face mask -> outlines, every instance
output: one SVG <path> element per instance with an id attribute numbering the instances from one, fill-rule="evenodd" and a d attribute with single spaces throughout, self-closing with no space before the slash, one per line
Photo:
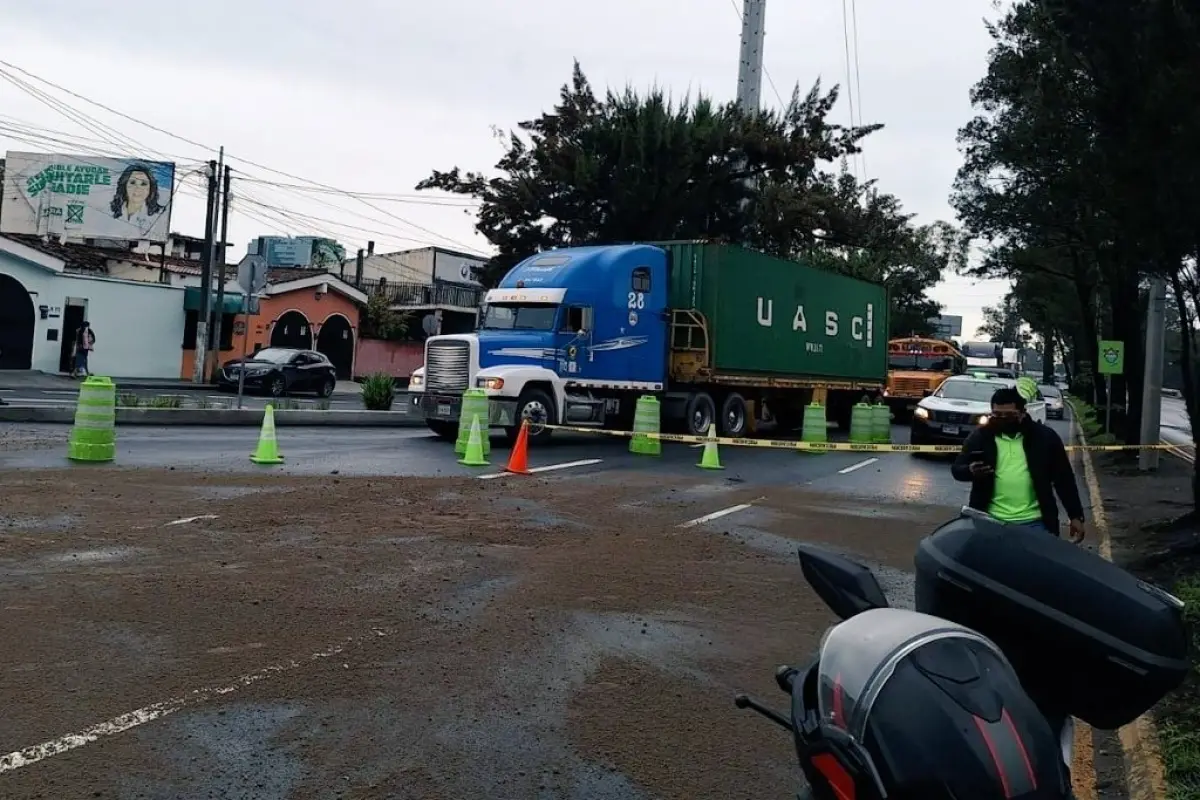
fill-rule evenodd
<path id="1" fill-rule="evenodd" d="M 1014 435 L 1020 432 L 1021 428 L 1021 419 L 1003 418 L 994 420 L 997 432 L 1004 435 Z"/>

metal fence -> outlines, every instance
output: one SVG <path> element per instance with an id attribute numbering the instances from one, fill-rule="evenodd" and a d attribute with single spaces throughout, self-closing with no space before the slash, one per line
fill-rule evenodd
<path id="1" fill-rule="evenodd" d="M 392 305 L 415 307 L 427 306 L 476 308 L 481 305 L 485 290 L 481 288 L 444 283 L 428 284 L 393 282 L 382 279 L 364 279 L 358 287 L 368 295 L 383 294 Z"/>

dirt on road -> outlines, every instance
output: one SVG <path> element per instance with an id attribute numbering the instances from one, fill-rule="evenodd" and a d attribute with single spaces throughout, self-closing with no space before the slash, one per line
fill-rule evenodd
<path id="1" fill-rule="evenodd" d="M 729 480 L 662 480 L 647 488 L 623 473 L 495 480 L 313 479 L 100 469 L 0 474 L 0 757 L 0 796 L 7 798 L 313 798 L 752 798 L 792 796 L 799 779 L 785 733 L 732 703 L 735 692 L 748 690 L 782 707 L 771 675 L 779 663 L 805 661 L 831 618 L 803 583 L 789 542 L 803 538 L 870 555 L 899 570 L 909 564 L 916 540 L 956 510 L 913 505 L 848 508 L 846 499 L 785 489 L 750 491 Z M 703 525 L 679 527 L 700 515 L 749 501 L 751 510 Z"/>

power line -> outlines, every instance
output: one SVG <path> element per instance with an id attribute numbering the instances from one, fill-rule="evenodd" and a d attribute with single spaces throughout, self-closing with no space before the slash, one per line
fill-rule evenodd
<path id="1" fill-rule="evenodd" d="M 849 106 L 850 124 L 852 128 L 857 126 L 855 108 L 855 95 L 851 62 L 850 30 L 848 0 L 842 0 L 843 31 L 847 97 Z M 862 176 L 859 168 L 858 155 L 856 154 L 851 157 L 857 179 L 861 182 Z"/>
<path id="2" fill-rule="evenodd" d="M 365 232 L 386 241 L 405 242 L 428 245 L 424 240 L 400 236 L 393 233 L 351 225 L 305 214 L 249 196 L 242 190 L 236 195 L 258 207 L 258 211 L 234 206 L 231 212 L 265 226 L 268 233 L 277 231 L 290 235 L 300 232 L 323 234 L 335 239 L 346 238 L 345 231 L 351 230 Z M 94 140 L 44 128 L 37 129 L 64 134 L 60 137 L 41 134 L 23 135 L 32 132 L 24 124 L 17 126 L 9 125 L 0 120 L 0 133 L 6 138 L 44 148 L 48 144 L 78 147 L 84 141 L 97 157 L 127 158 L 125 145 L 118 151 L 105 139 L 106 147 L 95 147 Z M 171 196 L 172 203 L 177 196 L 186 196 L 204 200 L 208 195 L 203 187 L 190 186 L 184 181 L 201 173 L 207 166 L 206 161 L 188 165 L 176 161 L 176 179 Z M 85 161 L 85 157 L 74 157 L 79 163 L 102 166 L 98 163 Z M 414 279 L 420 277 L 410 272 L 399 277 Z M 344 229 L 340 233 L 326 226 Z M 273 182 L 262 182 L 269 185 Z"/>
<path id="3" fill-rule="evenodd" d="M 426 195 L 410 193 L 368 192 L 345 190 L 338 190 L 334 191 L 321 188 L 254 178 L 243 178 L 244 181 L 305 193 L 326 194 L 343 194 L 349 196 L 385 201 L 400 202 L 409 202 L 417 204 L 444 205 L 459 205 L 466 206 L 479 205 L 481 201 L 449 195 L 442 197 L 430 197 Z"/>
<path id="4" fill-rule="evenodd" d="M 857 22 L 857 0 L 850 0 L 852 27 L 852 34 L 854 50 L 855 89 L 858 111 L 858 126 L 863 126 L 863 114 L 862 110 L 863 102 L 861 83 L 861 74 L 859 56 L 859 40 Z M 865 179 L 867 175 L 867 168 L 865 158 L 865 151 L 858 153 Z"/>
<path id="5" fill-rule="evenodd" d="M 370 201 L 349 193 L 344 190 L 297 175 L 273 168 L 246 158 L 227 154 L 225 158 L 239 161 L 262 170 L 326 190 L 332 193 L 344 195 L 408 227 L 447 242 L 462 250 L 487 258 L 487 255 L 470 246 L 406 219 L 374 204 Z M 6 67 L 65 94 L 116 116 L 192 146 L 211 152 L 214 148 L 152 124 L 73 91 L 0 58 L 0 66 Z M 13 78 L 0 69 L 0 77 Z M 331 206 L 343 211 L 347 210 L 337 206 Z"/>

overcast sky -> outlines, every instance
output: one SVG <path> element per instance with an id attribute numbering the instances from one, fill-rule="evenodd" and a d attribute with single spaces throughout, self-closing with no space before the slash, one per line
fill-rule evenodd
<path id="1" fill-rule="evenodd" d="M 77 153 L 84 140 L 108 139 L 100 151 L 174 160 L 182 176 L 225 146 L 240 177 L 230 235 L 239 257 L 249 239 L 262 234 L 324 235 L 339 239 L 349 254 L 372 238 L 381 252 L 433 244 L 487 253 L 487 242 L 474 233 L 470 207 L 460 201 L 414 202 L 413 185 L 435 168 L 490 169 L 502 152 L 490 128 L 506 128 L 551 106 L 576 57 L 595 86 L 661 86 L 731 99 L 736 89 L 741 0 L 525 0 L 503 3 L 486 0 L 360 0 L 320 1 L 213 0 L 200 4 L 150 2 L 84 3 L 74 0 L 6 0 L 0 10 L 0 59 L 178 137 L 161 133 L 40 85 L 41 89 L 116 131 L 90 129 L 0 80 L 0 126 L 33 125 L 44 130 L 18 138 L 0 129 L 0 150 Z M 924 222 L 954 218 L 946 200 L 959 158 L 954 136 L 971 115 L 968 91 L 984 72 L 989 43 L 983 19 L 996 16 L 989 0 L 856 0 L 861 119 L 887 126 L 867 141 L 863 169 Z M 764 104 L 779 105 L 797 82 L 847 83 L 841 0 L 770 0 L 766 12 Z M 998 302 L 1005 284 L 950 277 L 934 292 L 947 313 L 964 315 L 964 334 L 973 336 L 982 306 Z M 177 194 L 171 229 L 199 236 L 204 224 L 199 179 L 194 175 Z M 357 193 L 407 196 L 364 202 L 305 182 Z M 836 117 L 850 122 L 845 92 Z"/>

